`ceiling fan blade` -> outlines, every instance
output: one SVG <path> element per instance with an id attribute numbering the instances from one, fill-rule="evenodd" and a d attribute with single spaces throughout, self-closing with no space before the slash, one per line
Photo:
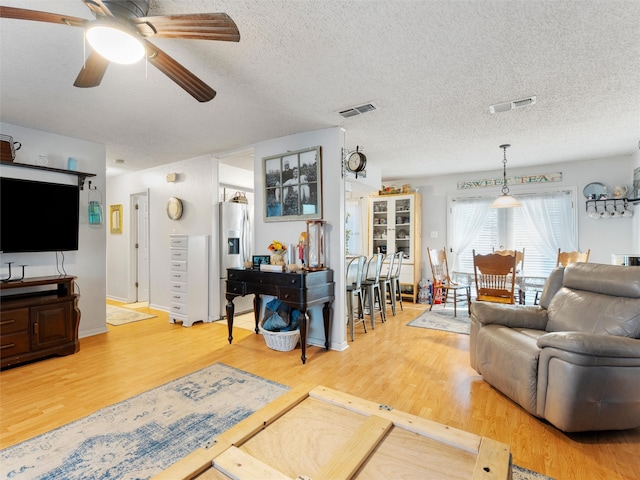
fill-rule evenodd
<path id="1" fill-rule="evenodd" d="M 184 67 L 167 54 L 149 42 L 145 40 L 148 61 L 200 102 L 205 102 L 209 101 L 215 97 L 216 92 Z"/>
<path id="2" fill-rule="evenodd" d="M 80 0 L 97 16 L 101 16 L 114 17 L 113 13 L 107 8 L 101 0 Z"/>
<path id="3" fill-rule="evenodd" d="M 4 6 L 0 6 L 0 18 L 6 18 L 44 22 L 68 25 L 82 27 L 88 23 L 88 20 L 81 18 L 45 12 Z"/>
<path id="4" fill-rule="evenodd" d="M 103 77 L 110 62 L 93 50 L 87 59 L 83 67 L 76 79 L 73 86 L 84 88 L 96 87 L 100 84 Z"/>
<path id="5" fill-rule="evenodd" d="M 131 19 L 141 35 L 168 38 L 180 38 L 210 40 L 238 42 L 240 38 L 240 33 L 234 21 L 225 13 L 210 13 L 208 14 L 194 14 L 142 17 Z"/>

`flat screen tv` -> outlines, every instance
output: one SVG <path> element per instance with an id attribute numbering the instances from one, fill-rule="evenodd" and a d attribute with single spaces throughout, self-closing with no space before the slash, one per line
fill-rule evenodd
<path id="1" fill-rule="evenodd" d="M 2 177 L 0 181 L 0 253 L 19 252 L 78 251 L 79 208 L 79 187 L 76 186 Z"/>

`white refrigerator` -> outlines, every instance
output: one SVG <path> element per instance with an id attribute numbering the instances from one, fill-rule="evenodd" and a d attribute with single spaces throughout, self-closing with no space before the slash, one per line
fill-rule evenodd
<path id="1" fill-rule="evenodd" d="M 251 231 L 252 207 L 246 203 L 226 202 L 219 202 L 219 214 L 220 250 L 219 254 L 221 299 L 220 318 L 226 318 L 226 307 L 227 301 L 225 297 L 226 290 L 227 268 L 243 268 L 243 262 L 252 260 L 252 235 Z M 235 315 L 253 310 L 253 295 L 248 295 L 244 297 L 237 297 L 234 301 Z"/>

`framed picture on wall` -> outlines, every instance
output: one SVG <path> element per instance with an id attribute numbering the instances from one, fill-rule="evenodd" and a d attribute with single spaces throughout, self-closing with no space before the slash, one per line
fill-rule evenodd
<path id="1" fill-rule="evenodd" d="M 632 199 L 636 199 L 640 198 L 640 167 L 639 167 L 634 170 L 634 172 L 632 190 Z"/>
<path id="2" fill-rule="evenodd" d="M 121 203 L 116 205 L 110 205 L 110 233 L 115 234 L 123 234 L 123 223 L 122 219 L 123 213 L 123 207 Z"/>
<path id="3" fill-rule="evenodd" d="M 271 222 L 314 219 L 322 219 L 321 154 L 321 146 L 281 154 L 263 158 L 264 186 L 265 203 L 264 222 Z"/>

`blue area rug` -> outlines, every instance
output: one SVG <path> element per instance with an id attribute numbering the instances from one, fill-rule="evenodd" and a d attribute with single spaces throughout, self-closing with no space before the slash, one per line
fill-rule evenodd
<path id="1" fill-rule="evenodd" d="M 512 480 L 555 480 L 549 477 L 513 464 L 512 469 Z"/>
<path id="2" fill-rule="evenodd" d="M 198 448 L 209 444 L 215 437 L 287 391 L 287 387 L 237 369 L 218 363 L 114 405 L 102 409 L 84 418 L 16 445 L 0 451 L 0 478 L 16 480 L 54 479 L 75 480 L 98 479 L 148 479 Z"/>

